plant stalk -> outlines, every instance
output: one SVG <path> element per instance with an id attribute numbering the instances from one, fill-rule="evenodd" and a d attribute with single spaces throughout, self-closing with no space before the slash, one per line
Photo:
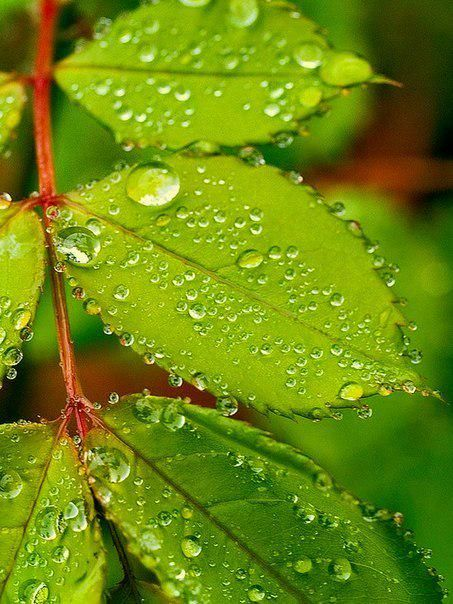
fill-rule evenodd
<path id="1" fill-rule="evenodd" d="M 43 208 L 46 242 L 50 264 L 53 300 L 61 366 L 67 394 L 67 402 L 64 415 L 69 418 L 74 410 L 80 436 L 84 437 L 86 433 L 86 424 L 83 415 L 87 402 L 83 395 L 77 373 L 69 320 L 63 275 L 55 270 L 57 259 L 51 235 L 52 222 L 48 209 L 59 203 L 56 187 L 54 161 L 52 144 L 51 95 L 55 30 L 59 11 L 57 0 L 41 0 L 40 9 L 40 22 L 34 74 L 32 80 L 34 91 L 34 101 L 33 106 L 35 143 L 39 183 L 39 205 Z"/>

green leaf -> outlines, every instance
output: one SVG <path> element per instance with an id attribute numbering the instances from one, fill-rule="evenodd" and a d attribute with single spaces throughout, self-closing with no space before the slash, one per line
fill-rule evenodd
<path id="1" fill-rule="evenodd" d="M 26 99 L 24 86 L 20 82 L 16 81 L 12 75 L 0 72 L 0 151 L 3 151 L 15 128 L 19 124 L 24 104 Z"/>
<path id="2" fill-rule="evenodd" d="M 127 581 L 109 591 L 107 602 L 111 602 L 113 604 L 140 604 L 144 603 L 149 604 L 164 604 L 170 602 L 169 598 L 165 597 L 159 588 L 155 585 L 141 581 L 135 581 L 133 584 Z"/>
<path id="3" fill-rule="evenodd" d="M 299 451 L 278 443 L 262 432 L 208 410 L 173 399 L 161 399 L 144 394 L 131 396 L 101 413 L 107 429 L 95 429 L 88 434 L 86 455 L 95 493 L 107 515 L 127 541 L 129 551 L 158 576 L 164 592 L 183 601 L 218 602 L 256 602 L 269 599 L 284 602 L 351 602 L 366 596 L 367 601 L 420 603 L 440 601 L 441 595 L 437 582 L 420 560 L 410 536 L 400 525 L 400 516 L 361 502 L 335 485 L 327 473 Z"/>
<path id="4" fill-rule="evenodd" d="M 167 0 L 149 4 L 119 17 L 108 31 L 57 66 L 56 79 L 67 93 L 113 130 L 118 141 L 144 146 L 164 143 L 173 149 L 202 138 L 229 145 L 268 141 L 282 131 L 297 131 L 300 122 L 323 108 L 326 101 L 338 95 L 343 88 L 372 81 L 373 73 L 369 64 L 355 54 L 333 50 L 315 24 L 302 16 L 295 7 L 284 2 L 257 0 L 214 0 L 194 3 L 181 0 Z"/>
<path id="5" fill-rule="evenodd" d="M 333 408 L 359 406 L 361 396 L 398 389 L 414 390 L 419 380 L 404 352 L 400 329 L 404 319 L 373 265 L 382 262 L 361 234 L 359 224 L 335 218 L 311 188 L 297 185 L 272 167 L 253 168 L 232 157 L 192 158 L 171 155 L 164 164 L 157 162 L 124 169 L 66 196 L 67 207 L 55 224 L 55 243 L 62 258 L 68 260 L 67 272 L 86 293 L 85 309 L 92 314 L 100 312 L 104 322 L 119 335 L 122 343 L 185 379 L 220 396 L 230 395 L 262 411 L 269 409 L 289 417 L 295 414 L 318 418 L 331 414 Z M 389 280 L 389 269 L 383 268 L 384 277 Z"/>
<path id="6" fill-rule="evenodd" d="M 21 344 L 33 335 L 30 326 L 34 316 L 44 277 L 45 256 L 44 237 L 37 215 L 18 204 L 10 204 L 9 198 L 4 195 L 0 199 L 0 360 L 0 387 L 3 376 L 8 373 L 14 376 L 16 366 L 22 359 Z"/>
<path id="7" fill-rule="evenodd" d="M 104 555 L 98 526 L 95 517 L 93 501 L 73 446 L 67 437 L 60 438 L 55 427 L 26 423 L 19 425 L 3 425 L 0 429 L 0 602 L 25 602 L 30 603 L 68 601 L 68 593 L 73 604 L 100 601 L 104 582 Z"/>

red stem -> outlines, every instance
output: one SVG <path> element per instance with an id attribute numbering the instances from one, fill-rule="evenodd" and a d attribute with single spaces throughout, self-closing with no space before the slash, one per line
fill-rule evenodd
<path id="1" fill-rule="evenodd" d="M 84 421 L 79 421 L 79 410 L 84 410 L 83 394 L 78 380 L 68 314 L 63 276 L 54 270 L 57 259 L 51 236 L 52 221 L 47 213 L 47 209 L 58 202 L 55 180 L 55 174 L 52 144 L 51 107 L 51 93 L 55 28 L 58 15 L 57 0 L 41 0 L 40 10 L 41 14 L 35 69 L 33 80 L 34 86 L 34 130 L 39 182 L 40 204 L 44 211 L 45 234 L 51 270 L 51 278 L 61 365 L 68 398 L 66 410 L 75 407 L 79 431 L 83 437 L 86 430 Z"/>

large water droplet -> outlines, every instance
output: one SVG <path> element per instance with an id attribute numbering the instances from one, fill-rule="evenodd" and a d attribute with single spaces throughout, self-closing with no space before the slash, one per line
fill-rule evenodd
<path id="1" fill-rule="evenodd" d="M 4 471 L 0 470 L 0 498 L 7 499 L 13 499 L 17 497 L 20 493 L 23 487 L 23 483 L 21 477 L 16 471 L 12 470 L 8 471 Z"/>
<path id="2" fill-rule="evenodd" d="M 159 207 L 169 204 L 178 194 L 180 189 L 180 181 L 179 177 L 173 169 L 168 165 L 162 162 L 150 162 L 138 166 L 131 171 L 127 179 L 126 186 L 126 190 L 129 197 L 133 200 L 143 205 Z"/>
<path id="3" fill-rule="evenodd" d="M 200 543 L 198 538 L 194 536 L 185 536 L 181 543 L 181 548 L 184 555 L 189 558 L 193 558 L 198 556 L 202 552 L 202 547 Z"/>
<path id="4" fill-rule="evenodd" d="M 349 561 L 345 558 L 339 558 L 332 561 L 328 569 L 333 579 L 339 582 L 346 582 L 351 577 L 352 571 L 351 565 Z"/>
<path id="5" fill-rule="evenodd" d="M 24 604 L 46 604 L 49 600 L 49 589 L 46 583 L 32 579 L 22 584 L 20 591 L 20 602 Z"/>
<path id="6" fill-rule="evenodd" d="M 249 601 L 254 602 L 260 602 L 264 600 L 266 593 L 265 595 L 265 590 L 259 585 L 253 585 L 248 589 L 247 594 Z"/>
<path id="7" fill-rule="evenodd" d="M 370 64 L 364 59 L 350 52 L 341 52 L 339 53 L 331 54 L 323 64 L 320 71 L 321 76 L 325 83 L 334 86 L 348 86 L 369 80 L 373 73 Z"/>
<path id="8" fill-rule="evenodd" d="M 313 566 L 312 560 L 309 557 L 305 556 L 301 556 L 294 564 L 294 569 L 297 573 L 302 574 L 304 574 L 310 572 Z"/>
<path id="9" fill-rule="evenodd" d="M 59 533 L 63 532 L 67 525 L 61 512 L 54 506 L 49 506 L 38 512 L 35 523 L 37 532 L 42 539 L 47 540 L 52 540 L 56 538 Z"/>
<path id="10" fill-rule="evenodd" d="M 64 255 L 69 262 L 78 265 L 88 265 L 92 263 L 99 254 L 101 247 L 100 241 L 91 230 L 83 227 L 76 226 L 67 228 L 58 233 L 56 240 L 57 251 Z"/>
<path id="11" fill-rule="evenodd" d="M 52 555 L 52 560 L 55 562 L 60 564 L 65 562 L 68 560 L 70 553 L 69 549 L 66 546 L 62 545 L 58 546 L 53 550 Z"/>
<path id="12" fill-rule="evenodd" d="M 256 268 L 260 266 L 264 260 L 264 256 L 259 251 L 255 250 L 247 250 L 240 254 L 237 260 L 238 266 L 242 268 Z"/>
<path id="13" fill-rule="evenodd" d="M 119 483 L 124 481 L 130 474 L 130 465 L 125 455 L 119 449 L 107 447 L 95 447 L 88 452 L 89 468 L 90 472 L 95 476 L 113 483 Z"/>
<path id="14" fill-rule="evenodd" d="M 12 367 L 18 365 L 21 361 L 23 357 L 23 354 L 19 348 L 14 347 L 10 347 L 3 353 L 2 357 L 2 361 L 6 366 Z"/>
<path id="15" fill-rule="evenodd" d="M 306 43 L 300 45 L 296 47 L 293 53 L 294 58 L 297 63 L 302 67 L 309 69 L 314 69 L 320 66 L 322 62 L 324 54 L 324 50 L 316 44 L 312 43 Z"/>
<path id="16" fill-rule="evenodd" d="M 230 22 L 237 27 L 242 28 L 250 27 L 257 19 L 259 15 L 259 6 L 257 0 L 230 0 Z"/>
<path id="17" fill-rule="evenodd" d="M 340 398 L 347 401 L 356 401 L 362 397 L 363 393 L 363 387 L 359 384 L 354 382 L 350 382 L 342 386 L 339 393 Z"/>
<path id="18" fill-rule="evenodd" d="M 134 406 L 133 411 L 136 418 L 141 422 L 148 425 L 154 424 L 160 422 L 161 413 L 161 409 L 152 401 L 151 397 L 144 397 L 137 400 Z"/>

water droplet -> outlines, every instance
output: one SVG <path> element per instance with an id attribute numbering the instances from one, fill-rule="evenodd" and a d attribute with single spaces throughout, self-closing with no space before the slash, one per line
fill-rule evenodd
<path id="1" fill-rule="evenodd" d="M 17 497 L 21 492 L 23 487 L 23 483 L 21 478 L 19 474 L 14 470 L 6 471 L 0 470 L 0 498 L 7 499 L 13 499 Z"/>
<path id="2" fill-rule="evenodd" d="M 186 6 L 191 7 L 200 7 L 205 6 L 211 2 L 211 0 L 179 0 L 180 2 Z"/>
<path id="3" fill-rule="evenodd" d="M 11 195 L 5 192 L 1 192 L 0 195 L 0 211 L 8 209 L 11 205 L 12 201 L 12 199 Z"/>
<path id="4" fill-rule="evenodd" d="M 128 196 L 133 200 L 145 206 L 163 206 L 168 204 L 178 195 L 180 188 L 180 182 L 179 177 L 173 169 L 167 164 L 160 162 L 151 162 L 137 166 L 131 171 L 127 179 L 126 188 Z"/>
<path id="5" fill-rule="evenodd" d="M 217 410 L 223 415 L 226 416 L 231 416 L 237 413 L 238 409 L 238 403 L 236 399 L 232 397 L 228 396 L 217 398 L 216 405 Z"/>
<path id="6" fill-rule="evenodd" d="M 162 422 L 166 427 L 172 431 L 176 431 L 182 428 L 185 424 L 186 419 L 179 407 L 177 403 L 171 403 L 162 411 Z"/>
<path id="7" fill-rule="evenodd" d="M 247 250 L 240 254 L 237 260 L 238 267 L 250 269 L 251 268 L 255 268 L 260 266 L 264 260 L 264 256 L 259 251 L 255 250 Z"/>
<path id="8" fill-rule="evenodd" d="M 36 529 L 41 538 L 45 540 L 52 540 L 56 538 L 58 534 L 62 533 L 65 529 L 67 525 L 63 517 L 63 514 L 54 506 L 49 506 L 38 512 L 35 523 Z"/>
<path id="9" fill-rule="evenodd" d="M 297 560 L 294 564 L 294 569 L 297 573 L 302 574 L 304 574 L 310 572 L 313 566 L 312 560 L 309 557 L 303 556 Z"/>
<path id="10" fill-rule="evenodd" d="M 67 228 L 58 233 L 56 240 L 56 245 L 58 252 L 64 255 L 69 262 L 78 265 L 88 265 L 92 263 L 98 255 L 101 249 L 101 245 L 99 239 L 95 236 L 91 230 L 83 227 L 76 226 Z"/>
<path id="11" fill-rule="evenodd" d="M 69 549 L 66 546 L 62 545 L 58 546 L 53 550 L 52 555 L 52 560 L 55 562 L 60 564 L 65 562 L 68 560 L 70 553 Z"/>
<path id="12" fill-rule="evenodd" d="M 257 0 L 230 0 L 230 20 L 232 24 L 239 28 L 247 28 L 254 24 L 258 18 L 259 14 L 259 6 Z"/>
<path id="13" fill-rule="evenodd" d="M 199 556 L 202 550 L 202 547 L 200 543 L 198 538 L 194 536 L 185 536 L 181 543 L 181 549 L 184 555 L 189 558 L 193 558 Z"/>
<path id="14" fill-rule="evenodd" d="M 134 406 L 133 411 L 135 417 L 141 422 L 148 425 L 154 424 L 160 421 L 161 414 L 161 410 L 153 401 L 151 397 L 144 397 L 137 400 Z"/>
<path id="15" fill-rule="evenodd" d="M 124 481 L 130 474 L 130 465 L 127 458 L 119 449 L 106 447 L 95 447 L 88 452 L 89 468 L 90 472 L 95 476 L 113 483 L 119 483 Z"/>
<path id="16" fill-rule="evenodd" d="M 21 361 L 23 357 L 23 354 L 19 348 L 14 347 L 10 347 L 3 353 L 2 358 L 2 362 L 7 366 L 12 367 L 18 365 Z"/>
<path id="17" fill-rule="evenodd" d="M 324 54 L 324 50 L 319 45 L 312 43 L 304 43 L 294 49 L 293 55 L 296 62 L 302 67 L 309 69 L 314 69 L 320 66 L 322 62 Z"/>
<path id="18" fill-rule="evenodd" d="M 339 582 L 344 582 L 348 581 L 352 574 L 352 570 L 350 562 L 345 558 L 339 558 L 332 561 L 329 566 L 328 569 L 333 579 Z"/>
<path id="19" fill-rule="evenodd" d="M 261 602 L 265 597 L 265 590 L 259 585 L 253 585 L 248 589 L 247 594 L 249 601 L 254 602 Z"/>
<path id="20" fill-rule="evenodd" d="M 22 584 L 20 591 L 20 602 L 24 604 L 46 604 L 49 600 L 49 589 L 46 583 L 32 579 Z"/>
<path id="21" fill-rule="evenodd" d="M 370 64 L 364 59 L 350 52 L 341 52 L 339 53 L 333 53 L 326 59 L 321 68 L 321 77 L 325 83 L 334 86 L 348 86 L 369 80 L 373 73 Z"/>
<path id="22" fill-rule="evenodd" d="M 354 382 L 350 382 L 342 386 L 339 393 L 340 398 L 347 401 L 355 401 L 359 400 L 362 396 L 364 391 L 363 392 L 363 387 L 359 384 Z"/>

